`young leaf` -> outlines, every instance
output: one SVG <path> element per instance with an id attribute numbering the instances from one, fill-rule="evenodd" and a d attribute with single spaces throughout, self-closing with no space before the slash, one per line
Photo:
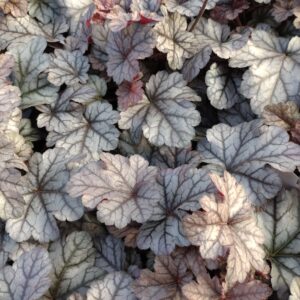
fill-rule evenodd
<path id="1" fill-rule="evenodd" d="M 80 26 L 80 21 L 85 20 L 83 21 L 87 21 L 91 16 L 93 10 L 94 10 L 95 6 L 92 0 L 55 0 L 57 1 L 53 1 L 53 5 L 56 14 L 65 16 L 67 18 L 68 22 L 70 25 L 70 32 L 71 34 L 75 34 L 78 30 L 78 26 Z"/>
<path id="2" fill-rule="evenodd" d="M 68 187 L 69 193 L 73 196 L 82 196 L 83 203 L 86 207 L 93 208 L 97 207 L 98 211 L 97 215 L 99 220 L 107 225 L 114 225 L 118 228 L 123 228 L 132 220 L 142 223 L 149 219 L 160 196 L 157 185 L 155 182 L 155 177 L 158 170 L 154 167 L 149 167 L 148 162 L 138 155 L 134 155 L 129 158 L 124 157 L 120 155 L 114 155 L 106 153 L 100 154 L 101 163 L 93 162 L 87 165 L 72 177 Z"/>
<path id="3" fill-rule="evenodd" d="M 248 41 L 249 31 L 246 31 L 240 34 L 236 33 L 230 35 L 230 27 L 227 25 L 223 25 L 214 21 L 211 19 L 201 18 L 197 24 L 193 32 L 194 32 L 198 43 L 202 45 L 209 46 L 213 51 L 216 54 L 221 58 L 226 59 L 230 58 L 237 50 L 242 48 Z"/>
<path id="4" fill-rule="evenodd" d="M 119 122 L 120 129 L 129 129 L 133 132 L 134 140 L 139 140 L 143 131 L 144 136 L 154 145 L 159 146 L 166 145 L 172 147 L 188 147 L 195 133 L 194 127 L 200 123 L 200 116 L 199 112 L 195 110 L 195 106 L 189 101 L 200 101 L 201 99 L 192 89 L 186 86 L 186 82 L 180 73 L 174 72 L 170 74 L 164 71 L 160 71 L 156 75 L 152 75 L 146 85 L 145 93 L 142 100 L 135 105 L 131 106 L 125 111 L 120 114 L 121 118 Z"/>
<path id="5" fill-rule="evenodd" d="M 23 241 L 27 240 L 31 237 L 41 242 L 46 242 L 57 239 L 59 235 L 59 231 L 55 219 L 73 221 L 79 219 L 83 213 L 83 207 L 79 200 L 71 198 L 65 191 L 65 186 L 69 179 L 70 173 L 66 166 L 68 159 L 67 151 L 57 148 L 48 150 L 42 155 L 36 152 L 29 161 L 29 171 L 22 179 L 22 190 L 26 204 L 24 213 L 20 217 L 9 219 L 6 225 L 6 230 L 15 241 Z"/>
<path id="6" fill-rule="evenodd" d="M 132 2 L 130 6 L 132 12 L 134 13 L 138 13 L 141 17 L 141 19 L 146 19 L 150 21 L 160 21 L 163 17 L 159 14 L 160 10 L 161 0 L 132 0 Z"/>
<path id="7" fill-rule="evenodd" d="M 157 181 L 161 189 L 161 193 L 159 201 L 149 221 L 142 225 L 137 236 L 137 246 L 142 249 L 150 248 L 157 255 L 165 255 L 169 254 L 174 250 L 176 245 L 181 246 L 188 246 L 189 244 L 182 227 L 182 220 L 188 211 L 194 211 L 200 208 L 199 199 L 203 194 L 211 192 L 213 188 L 212 184 L 207 172 L 202 169 L 198 170 L 189 166 L 183 166 L 173 170 L 171 169 L 161 170 Z"/>
<path id="8" fill-rule="evenodd" d="M 56 147 L 61 147 L 67 150 L 73 155 L 82 154 L 86 154 L 86 159 L 87 161 L 92 159 L 97 160 L 102 150 L 109 151 L 115 149 L 118 143 L 119 132 L 114 125 L 118 120 L 118 113 L 112 110 L 112 106 L 106 102 L 93 102 L 86 106 L 83 115 L 71 111 L 71 113 L 66 112 L 59 115 L 59 122 L 65 125 L 61 126 L 59 131 L 51 131 L 47 138 L 47 145 L 49 146 L 56 145 Z M 54 124 L 55 128 L 61 125 L 59 124 Z"/>
<path id="9" fill-rule="evenodd" d="M 300 114 L 299 109 L 296 103 L 291 101 L 289 101 L 285 103 L 280 103 L 266 106 L 262 115 L 265 120 L 265 124 L 272 126 L 276 126 L 289 130 L 294 127 L 294 123 L 298 121 L 300 121 Z"/>
<path id="10" fill-rule="evenodd" d="M 94 282 L 91 286 L 87 293 L 87 300 L 134 300 L 138 299 L 134 295 L 131 286 L 133 280 L 127 273 L 123 272 L 113 272 L 107 275 L 106 275 L 104 279 Z"/>
<path id="11" fill-rule="evenodd" d="M 182 286 L 192 280 L 192 276 L 191 272 L 187 272 L 187 267 L 184 260 L 173 258 L 170 256 L 155 256 L 154 272 L 147 269 L 141 271 L 141 276 L 132 284 L 135 295 L 142 300 L 155 299 L 159 300 L 168 299 L 184 299 L 181 291 Z"/>
<path id="12" fill-rule="evenodd" d="M 129 107 L 136 104 L 140 101 L 142 100 L 143 95 L 143 91 L 142 86 L 143 88 L 143 82 L 141 81 L 139 76 L 136 77 L 138 78 L 134 78 L 132 82 L 124 81 L 119 85 L 116 94 L 118 98 L 118 108 L 122 111 L 126 110 Z"/>
<path id="13" fill-rule="evenodd" d="M 87 71 L 89 70 L 88 58 L 84 56 L 81 51 L 77 50 L 70 52 L 65 50 L 57 49 L 55 51 L 55 57 L 51 61 L 50 66 L 48 70 L 49 71 L 48 75 L 48 79 L 53 85 L 59 86 L 65 83 L 65 84 L 69 85 L 73 85 L 79 82 L 84 84 L 88 79 Z"/>
<path id="14" fill-rule="evenodd" d="M 282 22 L 289 18 L 289 17 L 293 15 L 293 10 L 297 2 L 297 0 L 276 0 L 273 6 L 272 13 L 273 16 L 278 23 Z M 299 2 L 298 0 L 298 4 L 300 4 Z"/>
<path id="15" fill-rule="evenodd" d="M 108 232 L 119 239 L 125 238 L 124 239 L 124 245 L 127 247 L 136 248 L 136 238 L 139 231 L 139 226 L 137 223 L 136 225 L 130 226 L 131 225 L 124 227 L 126 228 L 119 229 L 114 226 L 107 226 L 107 228 Z"/>
<path id="16" fill-rule="evenodd" d="M 187 21 L 185 17 L 180 15 L 179 13 L 169 14 L 167 12 L 162 22 L 157 23 L 153 30 L 157 33 L 156 41 L 156 45 L 157 49 L 164 53 L 167 53 L 167 58 L 169 65 L 172 70 L 181 69 L 183 65 L 184 59 L 192 57 L 197 51 L 198 44 L 193 33 L 187 31 Z"/>
<path id="17" fill-rule="evenodd" d="M 224 253 L 224 247 L 229 250 L 229 255 L 227 259 L 227 268 L 226 281 L 230 287 L 237 282 L 243 283 L 252 268 L 262 271 L 265 266 L 264 258 L 265 254 L 262 245 L 264 241 L 263 234 L 257 225 L 250 203 L 242 185 L 238 184 L 234 177 L 225 171 L 223 179 L 217 175 L 210 175 L 213 181 L 222 196 L 203 196 L 200 201 L 203 211 L 194 212 L 192 215 L 188 215 L 183 219 L 183 224 L 186 235 L 193 245 L 197 245 L 203 258 L 210 259 L 216 259 Z"/>
<path id="18" fill-rule="evenodd" d="M 0 7 L 5 14 L 11 13 L 14 17 L 22 17 L 26 15 L 28 5 L 27 0 L 0 0 Z"/>
<path id="19" fill-rule="evenodd" d="M 86 289 L 90 286 L 92 282 L 101 278 L 105 275 L 105 271 L 95 266 L 96 251 L 93 245 L 90 235 L 86 232 L 80 231 L 82 232 L 74 232 L 70 234 L 65 238 L 61 238 L 50 245 L 49 249 L 50 257 L 53 263 L 54 269 L 54 274 L 50 291 L 52 299 L 64 300 L 70 294 L 80 289 Z"/>
<path id="20" fill-rule="evenodd" d="M 207 140 L 200 141 L 198 147 L 203 161 L 214 165 L 231 173 L 244 188 L 248 198 L 253 204 L 258 205 L 275 196 L 279 191 L 281 187 L 281 181 L 276 172 L 271 168 L 265 165 L 267 164 L 278 170 L 286 172 L 293 172 L 296 166 L 299 165 L 300 153 L 300 147 L 289 141 L 289 136 L 283 129 L 273 126 L 269 127 L 263 126 L 259 119 L 248 123 L 242 123 L 234 127 L 223 124 L 216 125 L 207 131 Z"/>
<path id="21" fill-rule="evenodd" d="M 265 106 L 264 111 L 262 115 L 265 120 L 263 121 L 268 125 L 277 126 L 283 128 L 289 132 L 291 136 L 291 140 L 296 143 L 300 144 L 300 114 L 299 109 L 296 103 L 291 101 L 287 101 L 289 102 L 269 105 Z"/>
<path id="22" fill-rule="evenodd" d="M 259 212 L 258 212 L 257 216 L 260 228 L 262 229 L 265 236 L 265 244 L 266 256 L 270 261 L 272 266 L 271 270 L 272 288 L 282 294 L 288 291 L 288 287 L 291 283 L 294 276 L 300 276 L 300 264 L 299 253 L 300 231 L 299 214 L 300 210 L 299 201 L 299 192 L 293 189 L 290 191 L 286 190 L 282 190 L 279 195 Z"/>
<path id="23" fill-rule="evenodd" d="M 254 113 L 261 114 L 265 105 L 278 103 L 297 99 L 299 80 L 297 75 L 300 71 L 300 62 L 299 58 L 300 46 L 300 38 L 296 36 L 292 38 L 280 38 L 267 31 L 257 29 L 252 32 L 251 37 L 245 47 L 235 52 L 234 56 L 230 59 L 230 67 L 242 68 L 250 66 L 249 70 L 244 73 L 240 91 L 246 97 L 251 99 L 251 106 Z"/>
<path id="24" fill-rule="evenodd" d="M 36 300 L 40 299 L 48 289 L 51 283 L 50 275 L 52 268 L 48 253 L 45 249 L 39 247 L 32 250 L 21 255 L 13 265 L 14 266 L 7 266 L 2 269 L 0 273 L 0 298 L 7 300 Z"/>
<path id="25" fill-rule="evenodd" d="M 152 27 L 133 24 L 127 28 L 119 32 L 109 32 L 106 48 L 108 54 L 107 71 L 108 75 L 113 77 L 114 81 L 119 85 L 123 80 L 132 81 L 136 75 L 140 72 L 138 60 L 143 59 L 152 55 L 155 44 L 154 34 L 151 28 Z"/>
<path id="26" fill-rule="evenodd" d="M 247 0 L 221 0 L 220 2 L 219 0 L 216 6 L 212 11 L 210 15 L 213 19 L 221 23 L 227 23 L 229 19 L 230 20 L 234 20 L 244 11 L 249 8 L 249 1 Z"/>
<path id="27" fill-rule="evenodd" d="M 263 300 L 268 299 L 272 292 L 268 285 L 261 282 L 257 280 L 247 281 L 243 283 L 238 283 L 233 287 L 227 291 L 222 288 L 220 282 L 216 276 L 211 279 L 207 273 L 207 276 L 197 276 L 197 283 L 193 281 L 183 287 L 183 293 L 187 300 L 219 300 L 223 299 L 234 300 Z"/>
<path id="28" fill-rule="evenodd" d="M 223 299 L 234 300 L 265 300 L 272 294 L 272 290 L 268 285 L 263 283 L 258 280 L 247 280 L 242 283 L 236 283 L 233 287 L 229 287 L 226 282 L 221 283 L 221 280 L 215 275 L 212 279 L 206 270 L 204 262 L 199 254 L 197 255 L 194 250 L 188 252 L 185 258 L 188 266 L 196 278 L 196 282 L 193 281 L 183 286 L 182 291 L 186 300 L 219 300 Z"/>

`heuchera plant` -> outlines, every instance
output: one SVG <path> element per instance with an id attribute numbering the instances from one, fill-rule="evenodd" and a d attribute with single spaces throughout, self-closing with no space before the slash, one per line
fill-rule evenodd
<path id="1" fill-rule="evenodd" d="M 0 300 L 231 300 L 300 299 L 300 60 L 300 0 L 0 0 Z"/>

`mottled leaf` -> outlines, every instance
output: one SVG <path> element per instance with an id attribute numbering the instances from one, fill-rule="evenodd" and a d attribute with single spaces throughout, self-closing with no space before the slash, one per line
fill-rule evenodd
<path id="1" fill-rule="evenodd" d="M 133 280 L 127 273 L 123 272 L 113 272 L 107 275 L 106 275 L 104 279 L 94 282 L 91 286 L 87 293 L 87 300 L 137 300 L 133 293 L 131 286 Z"/>
<path id="2" fill-rule="evenodd" d="M 161 168 L 172 168 L 174 169 L 182 165 L 187 164 L 191 166 L 192 167 L 196 167 L 200 164 L 201 158 L 199 152 L 191 150 L 191 148 L 172 148 L 164 146 L 160 147 L 157 151 L 153 152 L 151 159 L 151 164 L 152 164 Z"/>
<path id="3" fill-rule="evenodd" d="M 294 24 L 294 25 L 298 30 L 300 27 L 300 6 L 295 8 L 294 9 L 294 14 L 296 17 L 293 24 Z"/>
<path id="4" fill-rule="evenodd" d="M 231 126 L 235 126 L 239 124 L 244 122 L 248 122 L 254 120 L 257 116 L 252 112 L 249 101 L 243 97 L 243 100 L 240 102 L 235 104 L 234 106 L 227 110 L 218 111 L 218 114 L 220 122 L 223 123 L 227 124 Z"/>
<path id="5" fill-rule="evenodd" d="M 213 19 L 221 23 L 225 23 L 229 20 L 233 20 L 237 18 L 242 12 L 249 8 L 249 1 L 247 0 L 220 0 L 212 11 L 210 15 Z"/>
<path id="6" fill-rule="evenodd" d="M 163 300 L 182 299 L 183 296 L 181 290 L 182 286 L 192 280 L 192 274 L 189 272 L 187 272 L 187 267 L 185 263 L 182 259 L 175 259 L 170 256 L 155 256 L 154 273 L 148 269 L 142 270 L 140 276 L 133 284 L 133 288 L 134 292 L 138 299 L 145 300 L 152 299 Z"/>
<path id="7" fill-rule="evenodd" d="M 21 255 L 13 265 L 14 266 L 6 266 L 0 273 L 0 298 L 4 300 L 38 300 L 47 290 L 51 284 L 50 277 L 50 273 L 52 270 L 51 262 L 48 254 L 46 250 L 41 248 L 36 248 Z"/>
<path id="8" fill-rule="evenodd" d="M 230 287 L 237 282 L 243 283 L 252 268 L 262 271 L 265 266 L 264 258 L 265 254 L 262 245 L 264 241 L 263 233 L 256 224 L 255 218 L 246 194 L 242 185 L 238 184 L 234 177 L 225 171 L 223 179 L 217 175 L 210 175 L 213 181 L 222 196 L 203 196 L 200 201 L 203 211 L 194 212 L 192 215 L 187 215 L 184 219 L 183 224 L 186 235 L 193 245 L 197 245 L 203 258 L 210 259 L 215 259 L 224 252 L 223 246 L 229 249 L 229 255 L 227 259 L 227 269 L 226 280 Z"/>
<path id="9" fill-rule="evenodd" d="M 113 77 L 114 81 L 119 85 L 123 80 L 132 81 L 139 72 L 140 70 L 138 60 L 143 59 L 152 55 L 155 44 L 154 34 L 153 33 L 151 27 L 134 24 L 119 32 L 109 32 L 106 48 L 108 54 L 107 71 L 108 75 Z"/>
<path id="10" fill-rule="evenodd" d="M 55 101 L 48 106 L 37 106 L 38 110 L 42 112 L 37 119 L 37 123 L 38 127 L 45 127 L 49 131 L 54 131 L 61 132 L 65 130 L 64 128 L 68 127 L 68 123 L 64 121 L 65 119 L 74 123 L 76 119 L 80 119 L 80 116 L 82 112 L 81 106 L 79 106 L 73 102 L 81 103 L 88 102 L 92 102 L 97 95 L 97 91 L 92 86 L 88 85 L 76 85 L 66 88 L 64 91 Z M 74 117 L 74 122 L 71 117 L 72 116 Z"/>
<path id="11" fill-rule="evenodd" d="M 281 127 L 287 130 L 289 130 L 294 127 L 294 123 L 298 121 L 300 121 L 300 114 L 299 109 L 296 103 L 291 101 L 284 103 L 280 103 L 266 106 L 262 115 L 265 120 L 265 123 L 268 125 Z"/>
<path id="12" fill-rule="evenodd" d="M 106 102 L 93 102 L 86 106 L 83 114 L 75 114 L 66 112 L 55 116 L 59 119 L 59 124 L 54 124 L 53 127 L 59 127 L 62 123 L 61 130 L 55 130 L 50 132 L 47 138 L 47 145 L 49 146 L 56 145 L 56 147 L 61 147 L 65 149 L 70 153 L 74 155 L 81 154 L 86 154 L 86 159 L 89 160 L 93 159 L 98 160 L 101 151 L 109 151 L 115 149 L 118 143 L 119 132 L 114 125 L 118 120 L 118 113 L 112 109 L 112 106 Z M 58 119 L 52 119 L 51 122 L 54 122 Z"/>
<path id="13" fill-rule="evenodd" d="M 99 220 L 107 225 L 114 225 L 119 228 L 125 227 L 131 220 L 139 222 L 144 222 L 150 217 L 159 198 L 159 194 L 158 187 L 155 183 L 155 177 L 158 170 L 154 167 L 149 167 L 148 162 L 138 155 L 134 155 L 128 158 L 118 155 L 114 155 L 103 152 L 100 156 L 101 162 L 93 162 L 87 165 L 76 174 L 72 178 L 67 188 L 72 196 L 83 196 L 82 199 L 84 205 L 90 208 L 94 208 L 97 206 L 98 211 L 97 215 Z"/>
<path id="14" fill-rule="evenodd" d="M 173 170 L 167 169 L 161 171 L 157 180 L 161 190 L 159 201 L 149 221 L 143 224 L 139 232 L 137 239 L 137 246 L 142 249 L 150 248 L 157 255 L 165 255 L 169 254 L 174 250 L 176 245 L 181 246 L 188 246 L 189 243 L 183 230 L 182 224 L 182 220 L 188 211 L 194 211 L 200 208 L 199 199 L 203 194 L 211 192 L 213 188 L 211 181 L 206 171 L 202 169 L 191 168 L 188 166 L 183 166 Z"/>
<path id="15" fill-rule="evenodd" d="M 28 9 L 29 11 L 29 15 L 36 18 L 43 23 L 46 24 L 53 20 L 56 16 L 54 8 L 58 5 L 57 4 L 56 0 L 30 0 Z"/>
<path id="16" fill-rule="evenodd" d="M 0 167 L 1 172 L 0 173 L 0 218 L 4 220 L 11 218 L 15 218 L 19 217 L 23 214 L 25 202 L 24 201 L 22 193 L 21 195 L 20 182 L 21 175 L 18 170 L 10 168 L 11 169 L 2 169 L 2 171 Z"/>
<path id="17" fill-rule="evenodd" d="M 9 117 L 9 113 L 11 112 L 20 105 L 21 101 L 21 97 L 20 96 L 21 94 L 19 88 L 8 84 L 5 84 L 0 82 L 0 122 L 7 122 Z"/>
<path id="18" fill-rule="evenodd" d="M 80 26 L 80 21 L 84 20 L 85 22 L 91 16 L 91 12 L 93 11 L 95 7 L 92 0 L 56 0 L 53 5 L 55 9 L 56 14 L 63 15 L 68 19 L 68 23 L 70 24 L 70 33 L 75 34 L 78 29 L 78 26 Z"/>
<path id="19" fill-rule="evenodd" d="M 25 16 L 27 12 L 27 8 L 28 4 L 27 0 L 0 0 L 0 7 L 5 14 L 11 13 L 14 17 L 21 17 Z"/>
<path id="20" fill-rule="evenodd" d="M 49 59 L 48 54 L 43 53 L 47 45 L 45 39 L 37 37 L 26 43 L 26 46 L 21 46 L 11 49 L 10 52 L 15 58 L 15 64 L 12 75 L 14 84 L 20 88 L 21 92 L 22 104 L 20 105 L 24 108 L 40 104 L 49 103 L 55 100 L 57 88 L 52 86 L 45 78 L 45 74 L 41 73 L 47 69 L 49 65 Z"/>
<path id="21" fill-rule="evenodd" d="M 159 21 L 163 18 L 160 14 L 160 10 L 161 0 L 132 0 L 132 2 L 130 6 L 131 10 L 133 13 L 137 13 L 141 16 L 141 20 L 144 19 L 156 21 Z"/>
<path id="22" fill-rule="evenodd" d="M 236 51 L 244 46 L 248 42 L 249 31 L 245 31 L 241 33 L 236 33 L 230 34 L 230 27 L 227 25 L 223 25 L 210 19 L 202 18 L 197 24 L 193 32 L 194 32 L 198 43 L 204 46 L 209 46 L 220 58 L 227 59 L 231 57 Z"/>
<path id="23" fill-rule="evenodd" d="M 50 23 L 46 25 L 39 23 L 29 16 L 27 16 L 20 18 L 15 18 L 11 16 L 7 16 L 0 19 L 0 49 L 4 49 L 8 47 L 12 49 L 17 45 L 21 45 L 25 46 L 27 42 L 28 42 L 35 37 L 42 37 L 46 38 L 50 42 L 55 42 L 62 39 L 61 32 L 61 27 L 54 29 L 55 23 Z M 63 31 L 68 28 L 64 28 Z"/>
<path id="24" fill-rule="evenodd" d="M 0 54 L 0 79 L 1 83 L 6 81 L 8 76 L 11 74 L 14 64 L 14 60 L 13 56 L 7 53 L 3 54 Z"/>
<path id="25" fill-rule="evenodd" d="M 299 91 L 300 82 L 297 75 L 300 71 L 300 62 L 299 58 L 300 46 L 300 38 L 296 36 L 292 38 L 280 38 L 269 32 L 262 30 L 254 30 L 251 35 L 251 39 L 248 42 L 245 47 L 235 53 L 230 62 L 230 66 L 240 68 L 251 66 L 244 74 L 240 90 L 244 96 L 251 99 L 251 106 L 254 113 L 261 114 L 265 105 L 285 102 L 288 100 L 297 100 Z"/>
<path id="26" fill-rule="evenodd" d="M 181 71 L 185 80 L 189 82 L 193 80 L 199 74 L 200 70 L 206 66 L 210 59 L 210 58 L 212 51 L 210 47 L 206 45 L 197 50 L 198 51 L 191 59 L 185 60 Z"/>
<path id="27" fill-rule="evenodd" d="M 164 53 L 167 53 L 167 58 L 170 68 L 174 70 L 181 69 L 183 65 L 184 59 L 192 57 L 197 51 L 198 45 L 194 33 L 187 31 L 187 21 L 185 17 L 176 12 L 177 13 L 171 14 L 166 13 L 162 22 L 157 23 L 153 30 L 156 32 L 156 46 L 158 50 Z"/>
<path id="28" fill-rule="evenodd" d="M 108 272 L 120 271 L 124 270 L 125 262 L 125 251 L 124 246 L 122 240 L 121 240 L 109 235 L 104 238 L 95 239 L 95 246 L 97 251 L 96 262 L 97 267 Z"/>
<path id="29" fill-rule="evenodd" d="M 288 18 L 293 15 L 293 10 L 296 5 L 297 0 L 276 0 L 273 6 L 272 13 L 273 16 L 278 23 L 285 21 Z M 299 2 L 298 0 L 298 4 L 300 4 Z"/>
<path id="30" fill-rule="evenodd" d="M 133 79 L 134 80 L 130 82 L 126 81 L 123 81 L 118 87 L 116 94 L 118 98 L 118 106 L 120 110 L 125 110 L 132 105 L 136 104 L 137 103 L 142 100 L 143 95 L 143 91 L 142 86 L 143 88 L 143 83 L 140 79 L 140 76 L 137 76 L 137 77 Z"/>
<path id="31" fill-rule="evenodd" d="M 298 300 L 300 297 L 300 281 L 299 277 L 295 277 L 292 282 L 290 286 L 291 296 L 290 295 L 289 300 Z"/>
<path id="32" fill-rule="evenodd" d="M 193 281 L 183 287 L 183 293 L 187 300 L 219 300 L 223 298 L 230 300 L 263 300 L 268 299 L 272 292 L 268 285 L 263 283 L 258 280 L 254 280 L 242 283 L 238 283 L 228 290 L 222 288 L 220 282 L 216 276 L 211 279 L 208 274 L 204 275 L 197 276 L 197 283 Z"/>
<path id="33" fill-rule="evenodd" d="M 169 74 L 164 71 L 159 71 L 156 75 L 152 75 L 146 86 L 145 93 L 142 100 L 135 105 L 128 108 L 125 112 L 121 112 L 119 124 L 120 128 L 125 129 L 131 129 L 135 140 L 139 140 L 143 131 L 144 136 L 154 145 L 159 146 L 166 145 L 172 147 L 185 147 L 189 146 L 190 142 L 196 132 L 193 127 L 198 125 L 200 121 L 200 116 L 199 112 L 195 110 L 195 106 L 189 101 L 200 101 L 201 99 L 192 89 L 186 86 L 186 82 L 180 74 L 176 72 Z"/>
<path id="34" fill-rule="evenodd" d="M 291 137 L 291 141 L 300 144 L 300 114 L 299 109 L 296 103 L 289 100 L 288 102 L 269 105 L 265 106 L 262 116 L 264 119 L 265 124 L 274 126 L 278 126 L 290 132 Z"/>
<path id="35" fill-rule="evenodd" d="M 247 123 L 242 123 L 234 127 L 223 124 L 216 125 L 207 131 L 207 140 L 202 141 L 197 145 L 203 161 L 217 166 L 230 172 L 245 189 L 248 198 L 253 204 L 258 205 L 275 196 L 281 188 L 281 180 L 275 171 L 267 165 L 284 172 L 293 172 L 295 168 L 299 163 L 300 150 L 299 146 L 289 141 L 289 136 L 283 129 L 273 126 L 269 127 L 263 126 L 261 122 L 257 120 Z"/>
<path id="36" fill-rule="evenodd" d="M 23 241 L 27 240 L 31 237 L 41 242 L 46 242 L 57 239 L 59 235 L 59 231 L 55 219 L 73 221 L 79 219 L 83 213 L 83 207 L 79 200 L 71 198 L 65 191 L 65 185 L 69 179 L 70 173 L 66 166 L 68 160 L 68 156 L 66 151 L 60 148 L 47 150 L 43 155 L 37 152 L 32 157 L 29 162 L 29 171 L 22 179 L 22 191 L 26 205 L 24 213 L 20 217 L 9 219 L 6 225 L 6 229 L 12 238 L 17 241 Z"/>
<path id="37" fill-rule="evenodd" d="M 299 192 L 293 189 L 290 191 L 286 190 L 282 190 L 279 195 L 258 213 L 257 216 L 260 228 L 262 229 L 265 236 L 265 247 L 267 259 L 271 262 L 271 277 L 273 289 L 278 291 L 280 294 L 287 292 L 288 288 L 291 283 L 294 276 L 300 276 L 300 269 L 299 250 L 300 236 L 299 232 L 300 227 L 299 222 Z"/>
<path id="38" fill-rule="evenodd" d="M 106 272 L 95 266 L 96 251 L 93 245 L 92 239 L 88 233 L 82 231 L 80 232 L 74 232 L 70 234 L 65 238 L 62 238 L 52 243 L 49 249 L 50 255 L 54 268 L 54 274 L 52 280 L 52 285 L 50 289 L 50 292 L 52 299 L 64 300 L 70 294 L 80 289 L 85 290 L 90 286 L 92 282 L 103 277 Z"/>
<path id="39" fill-rule="evenodd" d="M 239 73 L 232 70 L 223 65 L 218 65 L 214 62 L 206 73 L 205 80 L 207 87 L 207 96 L 213 106 L 219 110 L 231 108 L 234 104 L 241 102 L 242 97 L 239 92 L 239 88 L 241 82 Z"/>
<path id="40" fill-rule="evenodd" d="M 111 235 L 112 234 L 115 237 L 120 238 L 118 239 L 124 238 L 124 245 L 127 247 L 135 248 L 136 246 L 136 238 L 139 231 L 139 227 L 137 223 L 137 226 L 126 226 L 125 228 L 119 229 L 114 226 L 107 226 L 107 229 Z"/>
<path id="41" fill-rule="evenodd" d="M 88 79 L 87 71 L 89 70 L 88 58 L 84 56 L 81 51 L 77 50 L 70 52 L 65 50 L 57 49 L 55 51 L 55 55 L 51 61 L 48 71 L 49 71 L 48 75 L 48 79 L 53 85 L 59 86 L 64 83 L 68 85 L 73 85 L 79 82 L 84 84 Z"/>
<path id="42" fill-rule="evenodd" d="M 185 15 L 189 17 L 193 17 L 197 15 L 198 14 L 200 9 L 203 5 L 204 4 L 204 0 L 183 0 L 185 1 L 179 0 L 165 0 L 166 7 L 167 7 L 169 11 L 173 12 L 177 12 L 183 15 Z M 219 0 L 209 0 L 206 5 L 206 9 L 212 9 L 216 4 Z"/>

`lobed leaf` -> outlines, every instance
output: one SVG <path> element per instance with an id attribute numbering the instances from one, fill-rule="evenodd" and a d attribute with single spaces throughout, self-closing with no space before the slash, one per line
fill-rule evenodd
<path id="1" fill-rule="evenodd" d="M 169 74 L 165 71 L 159 71 L 156 75 L 152 75 L 146 86 L 145 93 L 142 100 L 135 105 L 130 106 L 126 111 L 120 113 L 119 125 L 121 129 L 131 129 L 135 140 L 139 140 L 143 132 L 144 136 L 153 144 L 157 146 L 166 145 L 172 147 L 184 147 L 188 146 L 195 133 L 193 127 L 198 125 L 200 121 L 200 115 L 191 101 L 201 101 L 200 97 L 190 88 L 186 86 L 186 82 L 180 73 L 174 72 Z"/>
<path id="2" fill-rule="evenodd" d="M 142 223 L 149 219 L 160 196 L 157 185 L 155 183 L 155 177 L 158 170 L 154 167 L 149 167 L 148 162 L 138 155 L 134 155 L 129 158 L 124 157 L 120 155 L 114 155 L 103 152 L 100 156 L 101 162 L 93 162 L 89 164 L 72 177 L 68 187 L 69 193 L 73 196 L 83 196 L 82 199 L 84 205 L 90 208 L 94 208 L 97 206 L 98 211 L 97 216 L 99 220 L 107 225 L 114 225 L 118 228 L 123 228 L 132 220 Z"/>
<path id="3" fill-rule="evenodd" d="M 30 300 L 38 300 L 47 290 L 51 284 L 50 273 L 52 270 L 52 266 L 47 251 L 42 248 L 38 247 L 21 255 L 13 265 L 14 266 L 7 266 L 1 270 L 0 277 L 0 297 L 4 300 L 15 300 L 19 299 Z"/>
<path id="4" fill-rule="evenodd" d="M 14 240 L 21 242 L 27 240 L 31 237 L 40 242 L 47 242 L 59 238 L 59 231 L 55 219 L 73 221 L 79 219 L 83 213 L 83 209 L 82 205 L 78 199 L 71 198 L 65 191 L 65 186 L 69 179 L 70 173 L 66 166 L 67 160 L 67 152 L 59 148 L 47 150 L 43 155 L 39 153 L 35 153 L 29 161 L 29 171 L 22 179 L 21 185 L 22 193 L 24 197 L 25 205 L 23 214 L 19 217 L 9 219 L 6 224 L 6 230 Z"/>
<path id="5" fill-rule="evenodd" d="M 274 126 L 266 127 L 258 120 L 246 123 L 242 123 L 233 127 L 223 124 L 219 124 L 208 130 L 207 135 L 207 140 L 199 141 L 198 148 L 203 161 L 214 165 L 223 170 L 224 169 L 231 173 L 244 188 L 247 194 L 248 199 L 255 205 L 259 205 L 265 202 L 265 200 L 274 197 L 280 190 L 282 185 L 281 180 L 272 168 L 286 172 L 293 172 L 296 166 L 299 165 L 299 146 L 289 141 L 289 135 L 282 129 Z"/>

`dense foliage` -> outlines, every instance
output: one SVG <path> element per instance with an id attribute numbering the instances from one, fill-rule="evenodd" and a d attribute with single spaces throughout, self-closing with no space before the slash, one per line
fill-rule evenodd
<path id="1" fill-rule="evenodd" d="M 0 300 L 131 300 L 138 299 L 229 300 L 300 299 L 300 186 L 299 179 L 300 149 L 300 0 L 0 0 Z"/>

